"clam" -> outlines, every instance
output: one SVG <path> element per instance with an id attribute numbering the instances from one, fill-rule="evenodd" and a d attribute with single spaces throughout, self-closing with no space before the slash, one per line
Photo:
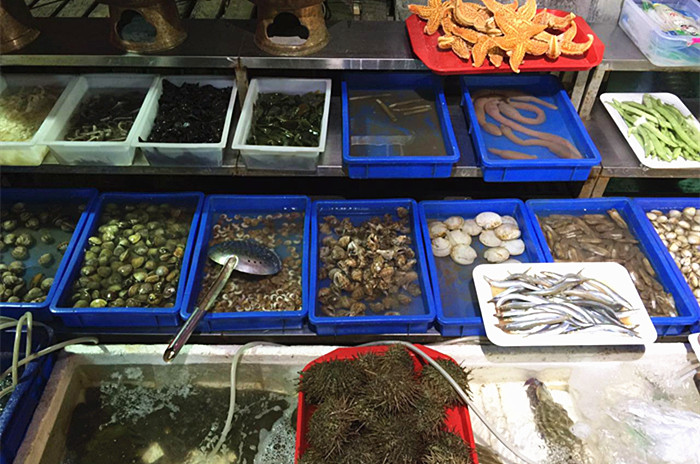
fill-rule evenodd
<path id="1" fill-rule="evenodd" d="M 464 219 L 462 217 L 458 216 L 452 216 L 450 217 L 444 221 L 445 226 L 450 230 L 456 230 L 461 228 L 464 223 Z"/>
<path id="2" fill-rule="evenodd" d="M 456 263 L 460 265 L 469 265 L 473 263 L 477 258 L 477 254 L 475 250 L 469 245 L 460 244 L 452 248 L 450 255 L 451 259 Z"/>
<path id="3" fill-rule="evenodd" d="M 460 230 L 472 236 L 478 236 L 482 232 L 482 228 L 478 225 L 474 219 L 468 219 L 464 221 L 464 222 Z"/>
<path id="4" fill-rule="evenodd" d="M 479 236 L 479 241 L 484 245 L 488 247 L 497 247 L 501 245 L 502 241 L 498 238 L 493 230 L 483 230 Z"/>
<path id="5" fill-rule="evenodd" d="M 436 221 L 429 224 L 429 233 L 431 240 L 438 237 L 442 237 L 448 232 L 448 227 L 444 223 L 439 221 Z"/>
<path id="6" fill-rule="evenodd" d="M 450 242 L 451 246 L 455 246 L 460 244 L 467 245 L 471 245 L 472 239 L 470 235 L 459 230 L 450 230 L 447 234 L 446 238 Z"/>
<path id="7" fill-rule="evenodd" d="M 502 224 L 501 216 L 496 213 L 492 212 L 483 212 L 476 216 L 475 221 L 478 225 L 484 229 L 490 230 L 494 229 Z"/>
<path id="8" fill-rule="evenodd" d="M 510 223 L 505 223 L 493 230 L 497 237 L 502 240 L 512 240 L 517 239 L 521 236 L 521 232 L 517 225 L 514 225 Z"/>
<path id="9" fill-rule="evenodd" d="M 450 255 L 451 250 L 452 246 L 448 240 L 443 237 L 438 237 L 432 240 L 431 245 L 432 251 L 434 256 L 439 257 L 445 257 Z"/>
<path id="10" fill-rule="evenodd" d="M 520 239 L 516 239 L 514 240 L 504 241 L 502 246 L 507 249 L 510 255 L 517 256 L 523 254 L 525 250 L 525 243 Z"/>
<path id="11" fill-rule="evenodd" d="M 518 224 L 517 220 L 513 217 L 508 215 L 503 215 L 505 216 L 501 216 L 502 225 L 503 224 L 511 224 L 517 226 L 518 226 Z"/>
<path id="12" fill-rule="evenodd" d="M 509 259 L 510 255 L 509 250 L 504 247 L 499 246 L 486 250 L 484 254 L 484 258 L 488 261 L 492 263 L 501 263 Z"/>

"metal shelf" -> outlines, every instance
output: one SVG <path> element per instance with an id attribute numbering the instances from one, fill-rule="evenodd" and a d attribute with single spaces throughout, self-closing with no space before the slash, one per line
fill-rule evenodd
<path id="1" fill-rule="evenodd" d="M 59 165 L 52 155 L 48 155 L 43 164 L 35 167 L 21 166 L 2 166 L 2 173 L 72 174 L 145 175 L 207 175 L 230 176 L 298 176 L 341 177 L 348 176 L 342 166 L 342 152 L 341 105 L 339 96 L 333 96 L 332 100 L 326 149 L 320 158 L 317 170 L 313 172 L 301 172 L 278 170 L 248 170 L 237 154 L 226 152 L 222 167 L 162 167 L 150 166 L 142 154 L 138 153 L 132 166 L 80 165 Z M 478 167 L 464 116 L 457 96 L 450 96 L 449 110 L 461 153 L 461 158 L 453 169 L 452 177 L 482 177 L 481 169 Z M 232 125 L 230 140 L 236 125 Z"/>
<path id="2" fill-rule="evenodd" d="M 331 39 L 327 47 L 312 56 L 302 57 L 283 57 L 268 55 L 256 47 L 253 40 L 256 21 L 246 20 L 210 20 L 184 19 L 183 23 L 188 33 L 188 39 L 175 49 L 154 55 L 144 55 L 125 53 L 109 43 L 109 20 L 101 18 L 37 18 L 37 26 L 42 32 L 37 40 L 16 54 L 0 55 L 0 66 L 71 66 L 138 67 L 217 68 L 233 68 L 240 61 L 241 65 L 251 68 L 348 70 L 423 70 L 428 69 L 413 55 L 408 39 L 404 23 L 395 21 L 328 21 L 328 27 Z"/>
<path id="3" fill-rule="evenodd" d="M 650 169 L 640 164 L 629 145 L 618 129 L 599 100 L 594 106 L 590 119 L 584 123 L 591 137 L 595 142 L 601 154 L 602 160 L 602 168 L 600 175 L 607 178 L 623 177 L 640 178 L 700 178 L 700 170 L 694 169 Z"/>

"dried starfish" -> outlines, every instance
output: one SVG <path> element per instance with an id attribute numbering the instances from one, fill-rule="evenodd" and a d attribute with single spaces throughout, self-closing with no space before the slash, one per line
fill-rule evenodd
<path id="1" fill-rule="evenodd" d="M 500 47 L 497 41 L 495 41 L 499 38 L 482 34 L 473 46 L 472 51 L 473 67 L 481 67 L 483 64 L 490 50 L 494 47 Z"/>
<path id="2" fill-rule="evenodd" d="M 428 0 L 428 6 L 416 5 L 409 5 L 409 10 L 421 18 L 428 21 L 423 31 L 428 35 L 434 34 L 439 28 L 443 17 L 448 14 L 453 5 L 449 1 L 443 2 L 440 0 Z"/>
<path id="3" fill-rule="evenodd" d="M 505 57 L 505 52 L 497 47 L 493 47 L 488 51 L 487 56 L 489 60 L 496 68 L 500 68 L 502 64 Z"/>
<path id="4" fill-rule="evenodd" d="M 540 32 L 544 26 L 532 24 L 516 29 L 509 24 L 504 23 L 502 29 L 506 34 L 501 37 L 497 37 L 493 39 L 498 47 L 504 50 L 509 57 L 509 63 L 512 70 L 517 73 L 520 72 L 519 68 L 523 61 L 526 53 L 535 54 L 533 55 L 541 54 L 542 48 L 540 44 L 536 41 L 530 39 L 535 35 Z"/>
<path id="5" fill-rule="evenodd" d="M 533 21 L 538 24 L 543 24 L 547 26 L 547 28 L 559 30 L 563 30 L 570 26 L 573 22 L 576 16 L 575 14 L 569 12 L 566 16 L 560 17 L 548 12 L 549 11 L 545 8 L 534 16 Z"/>
<path id="6" fill-rule="evenodd" d="M 461 0 L 452 0 L 453 10 L 453 14 L 455 22 L 462 26 L 474 27 L 478 30 L 485 32 L 486 30 L 486 21 L 491 17 L 487 9 L 483 6 L 468 2 L 464 2 Z"/>
<path id="7" fill-rule="evenodd" d="M 459 37 L 451 35 L 445 35 L 438 38 L 438 48 L 445 50 L 451 49 L 458 57 L 467 60 L 471 57 L 471 47 L 463 40 Z"/>
<path id="8" fill-rule="evenodd" d="M 537 11 L 537 7 L 536 0 L 527 0 L 524 4 L 517 9 L 517 13 L 518 17 L 524 19 L 522 20 L 531 21 L 535 18 Z"/>

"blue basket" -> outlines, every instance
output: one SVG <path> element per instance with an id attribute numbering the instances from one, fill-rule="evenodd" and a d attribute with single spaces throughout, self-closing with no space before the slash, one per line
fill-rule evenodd
<path id="1" fill-rule="evenodd" d="M 179 310 L 185 303 L 184 296 L 189 268 L 204 199 L 204 195 L 200 193 L 106 193 L 99 196 L 89 220 L 85 226 L 85 231 L 76 247 L 76 251 L 71 257 L 67 270 L 56 294 L 50 305 L 50 311 L 68 327 L 107 327 L 111 328 L 128 327 L 172 327 L 180 324 Z M 99 226 L 104 204 L 111 203 L 138 203 L 143 202 L 168 203 L 172 205 L 192 208 L 194 213 L 182 262 L 175 305 L 171 308 L 115 308 L 111 307 L 97 308 L 72 308 L 69 304 L 73 284 L 78 275 L 84 259 L 87 240 Z"/>
<path id="2" fill-rule="evenodd" d="M 428 73 L 395 73 L 390 75 L 374 73 L 350 73 L 344 77 L 342 84 L 343 152 L 343 163 L 347 167 L 349 178 L 422 178 L 449 177 L 452 171 L 452 167 L 461 157 L 453 129 L 440 78 Z M 351 138 L 348 92 L 357 89 L 372 91 L 378 90 L 425 89 L 434 92 L 438 118 L 446 152 L 446 156 L 437 156 L 427 153 L 423 156 L 399 156 L 388 153 L 389 145 L 377 146 L 370 156 L 350 156 L 350 136 Z M 434 125 L 426 115 L 422 126 L 429 128 Z M 432 129 L 438 131 L 437 126 Z"/>
<path id="3" fill-rule="evenodd" d="M 527 200 L 528 211 L 532 216 L 533 224 L 538 224 L 536 215 L 565 214 L 579 215 L 588 214 L 605 213 L 610 209 L 616 209 L 627 223 L 631 232 L 639 241 L 640 248 L 649 261 L 665 291 L 671 293 L 675 300 L 677 310 L 679 315 L 675 317 L 650 317 L 660 336 L 681 334 L 690 328 L 693 323 L 698 320 L 697 305 L 688 285 L 683 280 L 676 266 L 661 243 L 654 239 L 655 232 L 641 212 L 628 198 L 603 198 L 599 199 L 563 200 Z M 536 232 L 547 261 L 554 261 L 541 228 L 537 226 Z"/>
<path id="4" fill-rule="evenodd" d="M 663 243 L 661 239 L 648 218 L 646 218 L 646 213 L 653 209 L 657 209 L 666 212 L 671 209 L 682 210 L 687 207 L 694 207 L 700 210 L 700 198 L 689 198 L 636 198 L 632 199 L 633 204 L 641 210 L 639 214 L 644 216 L 642 222 L 649 226 L 650 233 L 657 247 L 662 250 L 666 250 L 669 259 L 677 272 L 677 278 L 687 285 L 687 282 Z M 697 299 L 694 296 L 686 303 L 695 309 L 696 318 L 700 317 L 700 306 Z"/>
<path id="5" fill-rule="evenodd" d="M 461 81 L 463 93 L 462 105 L 477 154 L 482 165 L 484 181 L 490 182 L 576 181 L 582 181 L 587 179 L 593 166 L 600 164 L 601 156 L 588 134 L 569 98 L 556 77 L 549 75 L 490 76 L 462 76 Z M 518 89 L 556 105 L 558 110 L 542 108 L 548 118 L 542 125 L 532 126 L 535 130 L 552 133 L 563 137 L 573 143 L 582 154 L 583 159 L 561 159 L 544 147 L 523 147 L 512 142 L 504 136 L 494 136 L 483 131 L 478 124 L 471 93 L 483 89 L 500 89 Z M 506 160 L 488 152 L 487 147 L 523 152 L 539 156 L 533 160 Z"/>
<path id="6" fill-rule="evenodd" d="M 75 229 L 70 238 L 68 247 L 60 260 L 54 277 L 54 281 L 44 302 L 40 303 L 12 303 L 4 302 L 0 303 L 0 314 L 7 317 L 18 318 L 27 311 L 31 311 L 35 320 L 44 321 L 50 321 L 52 317 L 49 309 L 50 303 L 56 294 L 76 245 L 81 237 L 92 210 L 92 206 L 97 196 L 97 190 L 93 189 L 2 189 L 1 196 L 4 207 L 8 207 L 17 201 L 30 205 L 38 203 L 47 205 L 56 204 L 63 206 L 67 203 L 83 204 L 87 207 L 80 216 Z M 31 251 L 30 260 L 25 263 L 27 270 L 24 277 L 28 281 L 38 272 L 32 273 L 32 269 L 42 269 L 36 262 L 39 255 L 45 252 L 55 252 L 57 243 L 45 245 L 38 240 Z M 8 263 L 15 260 L 8 258 Z M 9 248 L 6 252 L 9 257 Z"/>
<path id="7" fill-rule="evenodd" d="M 437 315 L 437 324 L 442 336 L 460 336 L 485 335 L 485 332 L 472 277 L 473 270 L 477 265 L 487 263 L 483 258 L 484 246 L 478 242 L 478 237 L 473 237 L 473 245 L 480 257 L 470 266 L 461 266 L 453 262 L 449 257 L 437 259 L 433 256 L 427 221 L 432 219 L 443 220 L 451 216 L 461 216 L 466 219 L 473 218 L 481 212 L 489 211 L 504 215 L 513 216 L 517 221 L 522 233 L 521 238 L 525 243 L 525 252 L 521 255 L 512 257 L 523 262 L 546 262 L 545 257 L 535 232 L 535 228 L 523 202 L 515 199 L 497 200 L 435 201 L 424 201 L 419 204 L 419 210 L 423 239 L 426 251 L 428 266 Z"/>
<path id="8" fill-rule="evenodd" d="M 209 331 L 295 329 L 301 328 L 308 311 L 308 302 L 306 298 L 308 291 L 308 275 L 309 259 L 308 248 L 311 219 L 311 202 L 307 196 L 256 196 L 215 195 L 207 197 L 205 204 L 194 254 L 193 264 L 190 269 L 189 280 L 192 284 L 187 287 L 184 300 L 189 303 L 180 309 L 182 318 L 188 319 L 201 291 L 202 273 L 206 260 L 213 225 L 217 222 L 220 214 L 262 215 L 297 211 L 305 213 L 302 251 L 302 307 L 300 311 L 271 311 L 215 313 L 207 313 L 198 327 L 203 331 Z M 280 247 L 277 251 L 282 258 L 286 252 L 286 247 Z"/>
<path id="9" fill-rule="evenodd" d="M 338 200 L 314 202 L 312 206 L 311 231 L 311 250 L 310 283 L 308 295 L 309 319 L 313 329 L 320 335 L 383 334 L 425 333 L 435 319 L 435 311 L 422 241 L 416 201 L 408 199 L 389 199 L 385 200 Z M 316 295 L 321 283 L 317 279 L 319 264 L 319 250 L 322 238 L 319 233 L 319 226 L 325 216 L 334 215 L 340 219 L 347 217 L 356 225 L 375 216 L 382 216 L 388 213 L 396 218 L 396 210 L 399 206 L 409 209 L 412 245 L 417 259 L 416 268 L 422 293 L 421 297 L 413 299 L 411 305 L 403 308 L 406 315 L 394 316 L 374 315 L 350 317 L 331 317 L 322 314 Z"/>
<path id="10" fill-rule="evenodd" d="M 21 445 L 34 413 L 35 409 L 39 402 L 46 384 L 51 374 L 55 360 L 55 354 L 50 354 L 28 363 L 24 368 L 20 368 L 21 376 L 17 386 L 10 396 L 0 416 L 0 464 L 12 464 Z M 2 331 L 0 337 L 0 372 L 12 366 L 12 350 L 14 342 L 14 331 Z M 35 328 L 32 333 L 32 351 L 35 352 L 49 345 L 53 337 L 53 333 L 50 328 Z M 24 357 L 25 339 L 23 335 L 21 350 L 21 357 Z"/>

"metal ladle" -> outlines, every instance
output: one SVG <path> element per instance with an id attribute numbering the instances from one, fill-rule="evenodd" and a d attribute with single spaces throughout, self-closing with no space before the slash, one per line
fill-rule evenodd
<path id="1" fill-rule="evenodd" d="M 190 316 L 170 343 L 164 353 L 163 360 L 168 363 L 173 360 L 188 340 L 198 324 L 211 307 L 223 289 L 234 270 L 253 275 L 275 275 L 281 270 L 282 264 L 280 259 L 276 252 L 253 240 L 241 240 L 239 241 L 226 241 L 210 247 L 208 251 L 209 259 L 223 266 L 217 278 L 207 292 L 200 305 L 196 307 Z"/>

